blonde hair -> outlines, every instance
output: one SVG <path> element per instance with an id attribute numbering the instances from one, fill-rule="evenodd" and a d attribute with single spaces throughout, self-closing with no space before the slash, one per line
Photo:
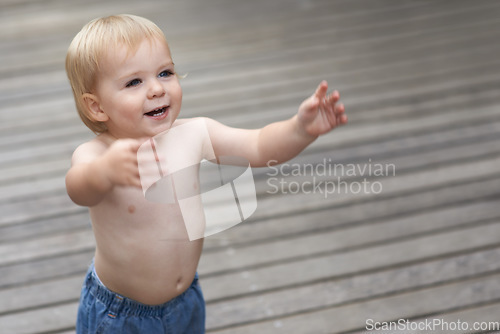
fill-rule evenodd
<path id="1" fill-rule="evenodd" d="M 98 134 L 106 131 L 106 127 L 104 123 L 93 120 L 89 115 L 82 96 L 86 93 L 92 93 L 95 87 L 97 74 L 99 70 L 100 61 L 104 59 L 109 49 L 124 45 L 128 47 L 129 52 L 135 51 L 144 39 L 166 41 L 164 34 L 159 27 L 149 20 L 138 16 L 123 14 L 94 19 L 86 24 L 82 29 L 74 38 L 69 47 L 66 57 L 66 70 L 72 89 L 77 110 L 82 120 L 94 133 Z"/>

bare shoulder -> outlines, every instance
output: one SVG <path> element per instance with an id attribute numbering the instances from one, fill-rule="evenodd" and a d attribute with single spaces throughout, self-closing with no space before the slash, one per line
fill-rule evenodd
<path id="1" fill-rule="evenodd" d="M 223 134 L 224 132 L 233 128 L 227 126 L 211 118 L 205 117 L 194 117 L 192 118 L 180 119 L 176 120 L 173 126 L 176 126 L 188 124 L 197 124 L 198 126 L 202 126 L 209 131 L 211 136 Z"/>
<path id="2" fill-rule="evenodd" d="M 93 139 L 78 146 L 75 150 L 72 157 L 72 165 L 89 162 L 93 160 L 103 154 L 109 146 L 110 144 L 105 136 L 99 135 Z"/>
<path id="3" fill-rule="evenodd" d="M 222 124 L 212 119 L 205 117 L 193 117 L 195 118 L 177 119 L 173 125 L 172 129 L 176 128 L 175 134 L 185 133 L 189 133 L 191 137 L 198 135 L 198 137 L 202 137 L 206 134 L 210 133 L 210 136 L 216 134 L 224 129 Z"/>
<path id="4" fill-rule="evenodd" d="M 189 150 L 200 152 L 203 159 L 212 160 L 216 156 L 213 143 L 214 133 L 219 133 L 214 127 L 214 123 L 221 124 L 209 118 L 203 117 L 193 117 L 195 118 L 179 119 L 174 123 L 173 127 L 177 127 L 175 133 L 181 138 L 183 146 L 190 147 Z"/>

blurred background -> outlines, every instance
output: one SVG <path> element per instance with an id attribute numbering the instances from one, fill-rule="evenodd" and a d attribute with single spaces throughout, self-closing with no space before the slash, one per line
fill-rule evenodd
<path id="1" fill-rule="evenodd" d="M 331 88 L 339 90 L 351 124 L 318 139 L 298 157 L 279 168 L 253 169 L 259 201 L 256 213 L 245 223 L 206 239 L 199 271 L 207 305 L 207 331 L 211 333 L 332 333 L 363 332 L 376 322 L 407 320 L 415 324 L 426 319 L 441 319 L 453 324 L 467 323 L 453 332 L 489 332 L 487 321 L 499 321 L 500 307 L 500 97 L 500 3 L 492 0 L 465 1 L 369 0 L 170 0 L 118 1 L 0 0 L 0 333 L 73 333 L 80 287 L 93 253 L 94 244 L 87 209 L 74 205 L 66 195 L 64 179 L 74 148 L 94 135 L 78 119 L 63 62 L 69 42 L 84 24 L 95 17 L 124 12 L 144 16 L 158 24 L 167 36 L 178 72 L 189 75 L 181 81 L 184 93 L 182 117 L 207 116 L 234 127 L 253 128 L 293 116 L 302 100 L 312 94 L 321 80 L 327 80 Z M 415 327 L 407 326 L 402 332 L 412 332 Z"/>

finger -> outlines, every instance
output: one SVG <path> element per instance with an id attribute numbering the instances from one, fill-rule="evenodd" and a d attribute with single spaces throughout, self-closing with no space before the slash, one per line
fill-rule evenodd
<path id="1" fill-rule="evenodd" d="M 337 118 L 340 125 L 343 125 L 347 123 L 348 121 L 347 115 L 343 114 L 337 117 Z"/>
<path id="2" fill-rule="evenodd" d="M 150 138 L 145 138 L 147 137 L 141 138 L 135 139 L 131 141 L 131 145 L 130 147 L 133 152 L 137 152 L 142 145 L 146 142 L 150 140 Z"/>
<path id="3" fill-rule="evenodd" d="M 338 91 L 336 90 L 334 91 L 328 95 L 328 103 L 333 104 L 333 105 L 337 103 L 339 101 L 340 97 L 340 95 Z"/>
<path id="4" fill-rule="evenodd" d="M 323 101 L 322 102 L 322 108 L 323 108 L 329 112 L 329 113 L 336 114 L 336 109 L 335 111 L 336 106 L 336 102 L 338 99 L 338 93 L 336 92 L 334 92 L 325 97 Z"/>
<path id="5" fill-rule="evenodd" d="M 334 110 L 336 115 L 338 116 L 342 115 L 345 111 L 345 108 L 343 104 L 339 104 L 337 105 L 336 105 Z"/>
<path id="6" fill-rule="evenodd" d="M 325 122 L 329 122 L 330 126 L 334 127 L 336 123 L 336 117 L 334 111 L 334 106 L 328 103 L 327 98 L 325 98 L 321 103 L 318 109 L 324 118 Z"/>
<path id="7" fill-rule="evenodd" d="M 328 85 L 327 81 L 323 80 L 318 86 L 314 94 L 315 97 L 318 98 L 319 101 L 321 101 L 326 97 L 326 93 L 328 89 Z"/>
<path id="8" fill-rule="evenodd" d="M 333 128 L 338 125 L 337 117 L 336 116 L 333 111 L 333 110 L 327 113 L 326 114 L 329 125 L 330 123 L 331 128 Z"/>
<path id="9" fill-rule="evenodd" d="M 140 178 L 132 178 L 130 181 L 130 186 L 136 187 L 138 188 L 142 188 L 143 186 L 141 182 Z"/>
<path id="10" fill-rule="evenodd" d="M 139 169 L 136 167 L 131 171 L 131 175 L 132 175 L 134 180 L 138 180 L 140 183 L 140 177 L 141 177 Z"/>
<path id="11" fill-rule="evenodd" d="M 143 137 L 136 139 L 129 139 L 125 140 L 127 141 L 128 148 L 131 152 L 136 153 L 138 152 L 141 146 L 145 143 L 151 139 L 146 137 L 142 138 Z"/>
<path id="12" fill-rule="evenodd" d="M 335 119 L 335 113 L 334 108 L 335 110 L 335 105 L 330 104 L 326 99 L 324 107 L 325 111 L 326 112 L 328 117 L 331 118 Z"/>

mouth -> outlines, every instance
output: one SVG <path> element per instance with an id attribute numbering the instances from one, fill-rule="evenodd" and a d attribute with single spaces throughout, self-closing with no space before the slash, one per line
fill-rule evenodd
<path id="1" fill-rule="evenodd" d="M 149 117 L 157 119 L 161 119 L 167 116 L 169 107 L 167 106 L 163 106 L 165 107 L 162 107 L 146 113 L 144 115 Z"/>

